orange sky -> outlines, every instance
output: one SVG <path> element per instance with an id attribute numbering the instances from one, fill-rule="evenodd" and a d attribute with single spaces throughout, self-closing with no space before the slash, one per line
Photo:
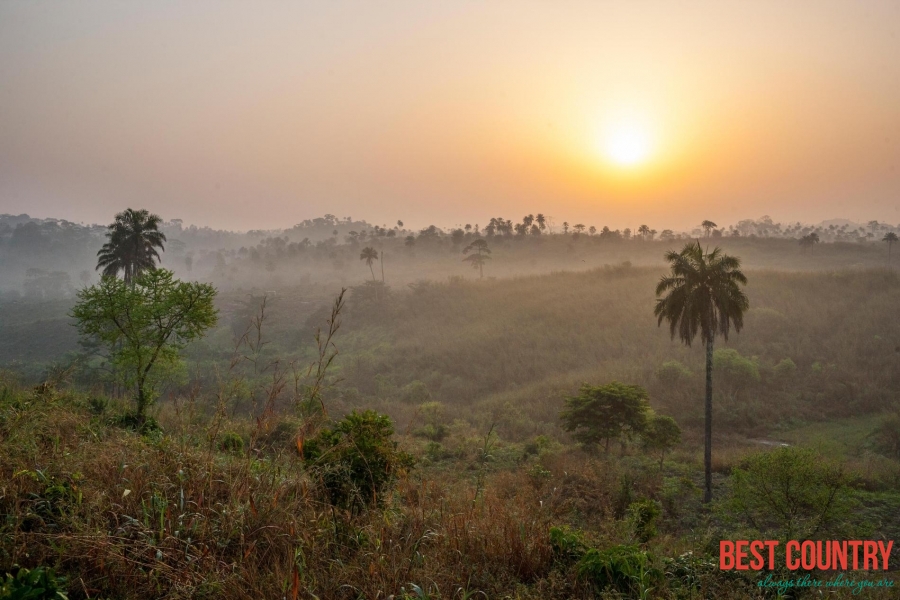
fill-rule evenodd
<path id="1" fill-rule="evenodd" d="M 101 222 L 127 206 L 146 207 L 168 218 L 232 229 L 277 228 L 326 213 L 388 223 L 451 225 L 542 212 L 557 220 L 623 228 L 645 222 L 656 228 L 689 229 L 707 217 L 723 224 L 767 214 L 780 221 L 837 218 L 900 222 L 900 12 L 899 2 L 385 2 L 233 3 L 193 2 L 0 2 L 0 211 Z M 605 154 L 610 126 L 625 118 L 640 121 L 650 147 L 646 160 L 625 169 Z"/>

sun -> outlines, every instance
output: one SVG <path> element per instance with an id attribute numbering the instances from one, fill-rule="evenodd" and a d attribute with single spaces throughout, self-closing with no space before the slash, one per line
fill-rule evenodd
<path id="1" fill-rule="evenodd" d="M 651 156 L 653 149 L 653 142 L 649 127 L 639 119 L 632 117 L 619 118 L 607 123 L 600 131 L 597 142 L 599 149 L 606 159 L 619 167 L 630 168 L 638 166 L 646 162 Z"/>

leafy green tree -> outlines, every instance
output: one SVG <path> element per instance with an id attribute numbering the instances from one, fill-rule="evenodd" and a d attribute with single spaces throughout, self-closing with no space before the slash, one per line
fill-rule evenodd
<path id="1" fill-rule="evenodd" d="M 365 247 L 362 251 L 360 255 L 360 260 L 364 260 L 369 268 L 372 275 L 373 281 L 376 281 L 373 266 L 373 262 L 379 258 L 378 253 L 374 248 L 370 247 Z"/>
<path id="2" fill-rule="evenodd" d="M 658 299 L 654 310 L 659 325 L 668 320 L 672 339 L 676 335 L 689 347 L 699 333 L 706 348 L 705 452 L 705 487 L 704 502 L 710 502 L 712 494 L 712 383 L 714 340 L 717 335 L 721 335 L 727 340 L 732 324 L 738 333 L 743 327 L 743 314 L 749 307 L 749 301 L 739 286 L 747 284 L 747 279 L 740 269 L 740 259 L 725 254 L 718 248 L 705 254 L 698 242 L 687 244 L 680 252 L 668 251 L 665 256 L 671 267 L 670 274 L 662 277 L 656 288 Z"/>
<path id="3" fill-rule="evenodd" d="M 723 508 L 734 517 L 762 533 L 776 533 L 783 539 L 810 539 L 827 532 L 836 533 L 845 521 L 852 502 L 847 478 L 840 465 L 807 449 L 784 447 L 774 450 L 757 453 L 745 459 L 739 467 L 733 470 L 731 477 L 731 495 L 723 504 Z"/>
<path id="4" fill-rule="evenodd" d="M 477 238 L 463 250 L 463 254 L 469 254 L 470 251 L 474 253 L 463 259 L 463 262 L 469 262 L 474 269 L 478 269 L 480 273 L 480 277 L 483 278 L 483 267 L 487 260 L 491 259 L 490 255 L 491 253 L 486 240 L 482 238 Z"/>
<path id="5" fill-rule="evenodd" d="M 158 250 L 164 250 L 165 234 L 159 231 L 160 217 L 145 210 L 135 210 L 129 208 L 115 216 L 114 222 L 108 226 L 107 241 L 98 253 L 97 271 L 102 268 L 103 276 L 115 276 L 122 270 L 125 282 L 130 283 L 145 270 L 153 270 L 160 259 Z"/>
<path id="6" fill-rule="evenodd" d="M 560 416 L 565 430 L 571 432 L 576 440 L 590 448 L 604 442 L 606 452 L 611 439 L 643 433 L 646 425 L 649 408 L 648 393 L 641 386 L 612 382 L 601 386 L 581 385 L 579 395 L 565 398 L 565 407 Z"/>
<path id="7" fill-rule="evenodd" d="M 316 436 L 302 445 L 303 458 L 322 482 L 332 505 L 358 510 L 378 503 L 400 474 L 414 465 L 413 456 L 398 449 L 396 441 L 391 440 L 395 430 L 389 417 L 370 410 L 360 412 L 354 411 L 332 427 L 323 428 Z"/>
<path id="8" fill-rule="evenodd" d="M 681 442 L 681 430 L 677 423 L 672 417 L 653 414 L 648 418 L 646 427 L 641 434 L 642 446 L 646 451 L 659 454 L 659 460 L 661 470 L 664 462 L 665 455 Z"/>
<path id="9" fill-rule="evenodd" d="M 887 243 L 889 251 L 888 254 L 888 262 L 890 262 L 892 245 L 900 240 L 897 234 L 893 232 L 887 232 L 882 239 L 882 241 Z"/>
<path id="10" fill-rule="evenodd" d="M 77 302 L 71 313 L 82 336 L 107 348 L 109 360 L 123 377 L 125 385 L 134 389 L 138 423 L 144 423 L 147 409 L 153 403 L 158 373 L 179 364 L 180 358 L 179 352 L 190 342 L 199 338 L 217 322 L 217 312 L 213 303 L 217 290 L 210 284 L 183 282 L 175 279 L 172 272 L 164 269 L 144 271 L 130 283 L 108 276 L 103 278 L 99 284 L 79 290 Z"/>

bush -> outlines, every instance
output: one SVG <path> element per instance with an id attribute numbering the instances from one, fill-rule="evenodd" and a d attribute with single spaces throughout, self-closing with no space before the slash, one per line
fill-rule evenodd
<path id="1" fill-rule="evenodd" d="M 662 382 L 670 385 L 677 384 L 690 379 L 692 373 L 687 367 L 677 360 L 664 361 L 657 370 L 656 374 L 658 379 Z"/>
<path id="2" fill-rule="evenodd" d="M 789 358 L 785 358 L 776 364 L 773 369 L 775 374 L 778 378 L 785 379 L 792 376 L 796 371 L 797 367 L 793 360 Z"/>
<path id="3" fill-rule="evenodd" d="M 657 535 L 657 522 L 661 512 L 659 504 L 657 502 L 648 499 L 632 503 L 628 508 L 628 518 L 636 539 L 641 543 L 646 543 L 651 539 Z"/>
<path id="4" fill-rule="evenodd" d="M 784 447 L 772 451 L 756 453 L 745 458 L 731 474 L 732 494 L 722 505 L 729 515 L 760 532 L 775 531 L 785 539 L 801 539 L 815 535 L 825 535 L 844 524 L 852 503 L 846 477 L 840 466 L 810 450 L 791 447 Z"/>
<path id="5" fill-rule="evenodd" d="M 583 557 L 587 549 L 582 532 L 565 526 L 561 527 L 551 527 L 549 531 L 550 542 L 553 555 L 554 561 L 562 565 L 568 565 L 578 561 Z"/>
<path id="6" fill-rule="evenodd" d="M 413 466 L 415 460 L 408 453 L 398 450 L 396 442 L 391 439 L 394 431 L 390 418 L 370 410 L 360 412 L 354 411 L 332 428 L 324 428 L 304 445 L 304 458 L 323 483 L 330 502 L 337 506 L 357 510 L 378 503 L 396 479 L 399 473 Z"/>
<path id="7" fill-rule="evenodd" d="M 620 545 L 603 550 L 589 549 L 580 560 L 577 566 L 578 577 L 589 583 L 599 592 L 611 590 L 630 596 L 645 597 L 654 584 L 658 584 L 662 578 L 660 571 L 653 567 L 652 555 L 634 546 Z"/>
<path id="8" fill-rule="evenodd" d="M 244 449 L 244 440 L 239 434 L 230 431 L 222 433 L 218 446 L 220 451 L 233 453 L 236 454 L 241 454 Z"/>
<path id="9" fill-rule="evenodd" d="M 18 568 L 15 574 L 10 573 L 0 580 L 0 598 L 11 600 L 67 600 L 69 596 L 63 591 L 65 578 L 61 577 L 57 578 L 52 569 L 39 567 L 32 569 Z"/>

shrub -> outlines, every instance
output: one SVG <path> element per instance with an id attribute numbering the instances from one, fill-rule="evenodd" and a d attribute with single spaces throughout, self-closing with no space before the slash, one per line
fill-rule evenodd
<path id="1" fill-rule="evenodd" d="M 632 503 L 627 509 L 628 519 L 635 537 L 641 543 L 646 543 L 657 535 L 657 522 L 661 512 L 659 504 L 652 500 L 648 499 Z"/>
<path id="2" fill-rule="evenodd" d="M 577 562 L 582 558 L 587 550 L 587 546 L 584 541 L 583 532 L 564 526 L 562 527 L 551 527 L 549 531 L 550 542 L 554 560 L 557 564 L 568 565 Z"/>
<path id="3" fill-rule="evenodd" d="M 900 414 L 893 414 L 884 418 L 877 428 L 874 430 L 873 434 L 875 449 L 880 453 L 888 457 L 900 460 Z"/>
<path id="4" fill-rule="evenodd" d="M 682 382 L 690 378 L 692 374 L 688 368 L 680 362 L 676 360 L 664 361 L 657 370 L 656 374 L 658 379 L 662 382 L 670 385 Z"/>
<path id="5" fill-rule="evenodd" d="M 653 567 L 652 555 L 634 546 L 618 545 L 605 550 L 591 549 L 587 551 L 578 563 L 577 570 L 579 578 L 589 583 L 598 591 L 613 590 L 625 595 L 643 597 L 651 588 L 652 584 L 660 582 L 662 576 L 659 570 Z"/>
<path id="6" fill-rule="evenodd" d="M 796 371 L 797 367 L 793 360 L 789 358 L 785 358 L 776 364 L 773 369 L 776 376 L 780 378 L 787 378 L 793 375 Z"/>
<path id="7" fill-rule="evenodd" d="M 63 591 L 65 578 L 61 577 L 57 578 L 52 569 L 41 567 L 33 569 L 18 568 L 15 574 L 10 573 L 0 580 L 0 598 L 12 600 L 67 600 L 69 596 Z"/>
<path id="8" fill-rule="evenodd" d="M 244 449 L 244 440 L 240 435 L 234 432 L 229 431 L 223 433 L 219 442 L 219 449 L 224 452 L 228 452 L 236 454 L 242 453 Z"/>
<path id="9" fill-rule="evenodd" d="M 846 477 L 840 466 L 810 450 L 791 447 L 785 447 L 771 451 L 751 454 L 731 474 L 732 494 L 722 505 L 728 514 L 760 532 L 775 530 L 786 539 L 799 539 L 823 534 L 841 525 L 852 504 Z"/>
<path id="10" fill-rule="evenodd" d="M 324 428 L 304 445 L 304 458 L 322 482 L 331 503 L 337 506 L 356 510 L 378 503 L 400 473 L 414 465 L 414 458 L 407 453 L 399 450 L 392 438 L 394 431 L 390 418 L 370 410 L 361 412 L 354 411 L 331 428 Z"/>

